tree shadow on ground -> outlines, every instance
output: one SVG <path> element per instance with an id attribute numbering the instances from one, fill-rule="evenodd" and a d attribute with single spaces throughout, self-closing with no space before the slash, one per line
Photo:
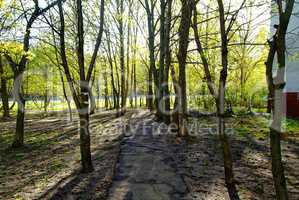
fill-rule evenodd
<path id="1" fill-rule="evenodd" d="M 219 138 L 217 134 L 204 131 L 191 142 L 183 142 L 180 144 L 174 144 L 173 147 L 176 156 L 176 160 L 181 172 L 184 176 L 186 182 L 190 190 L 190 194 L 193 198 L 204 199 L 219 199 L 228 198 L 225 186 L 224 175 L 222 152 Z M 237 183 L 238 192 L 241 199 L 275 199 L 275 192 L 273 184 L 271 169 L 271 160 L 269 150 L 269 140 L 258 140 L 248 134 L 246 137 L 235 134 L 229 134 L 230 145 L 233 159 L 234 172 Z M 299 162 L 294 159 L 286 159 L 286 170 L 291 172 L 286 172 L 289 188 L 293 188 L 289 191 L 290 199 L 299 199 L 299 194 L 298 181 L 295 181 L 298 176 L 298 170 Z M 295 158 L 296 145 L 291 145 L 288 150 L 284 148 L 283 151 L 285 155 L 293 155 Z"/>
<path id="2" fill-rule="evenodd" d="M 110 187 L 111 181 L 114 173 L 114 169 L 116 162 L 118 154 L 119 148 L 117 143 L 106 144 L 109 149 L 105 151 L 101 150 L 95 152 L 92 156 L 93 160 L 94 170 L 92 173 L 80 173 L 80 168 L 78 167 L 73 173 L 66 177 L 62 179 L 49 189 L 41 195 L 38 199 L 42 200 L 43 199 L 63 200 L 66 199 L 104 199 L 107 195 L 108 188 Z"/>
<path id="3" fill-rule="evenodd" d="M 0 199 L 11 199 L 21 197 L 30 199 L 34 199 L 41 195 L 45 189 L 49 189 L 56 183 L 68 176 L 73 176 L 80 164 L 79 138 L 78 133 L 77 122 L 69 123 L 66 125 L 64 117 L 60 122 L 44 119 L 42 125 L 40 122 L 32 123 L 27 128 L 25 134 L 25 147 L 18 149 L 9 149 L 12 139 L 12 130 L 2 132 L 1 129 L 6 127 L 0 126 L 1 135 L 0 140 Z M 103 136 L 98 134 L 99 127 L 108 122 L 116 119 L 116 115 L 112 112 L 108 112 L 104 114 L 97 114 L 91 118 L 91 132 L 92 148 L 96 164 L 105 168 L 104 159 L 113 160 L 108 157 L 114 155 L 114 147 L 110 149 L 108 147 L 117 141 L 118 137 L 117 135 L 109 140 L 100 138 Z M 106 156 L 105 152 L 111 152 L 111 155 Z M 29 132 L 31 127 L 35 132 Z M 13 126 L 11 123 L 6 126 Z"/>

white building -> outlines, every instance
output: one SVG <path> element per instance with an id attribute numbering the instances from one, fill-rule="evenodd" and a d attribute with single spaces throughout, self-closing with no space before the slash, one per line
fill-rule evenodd
<path id="1" fill-rule="evenodd" d="M 288 28 L 287 36 L 286 41 L 287 50 L 286 61 L 286 75 L 285 79 L 286 81 L 286 85 L 284 91 L 286 98 L 286 115 L 290 117 L 294 117 L 299 118 L 299 3 L 295 3 L 293 11 Z M 274 27 L 273 29 L 274 24 L 278 24 L 278 18 L 277 14 L 273 14 L 271 22 L 271 32 L 274 33 Z M 277 65 L 274 69 L 274 74 L 276 73 Z"/>

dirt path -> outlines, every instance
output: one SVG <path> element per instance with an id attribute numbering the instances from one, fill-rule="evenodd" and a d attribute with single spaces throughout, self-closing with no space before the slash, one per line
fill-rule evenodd
<path id="1" fill-rule="evenodd" d="M 132 118 L 130 122 L 131 126 L 127 128 L 127 133 L 125 138 L 121 145 L 121 151 L 117 169 L 112 186 L 110 190 L 108 200 L 121 200 L 125 199 L 140 200 L 166 200 L 185 199 L 187 188 L 182 178 L 177 171 L 177 167 L 173 158 L 173 154 L 169 150 L 168 145 L 164 136 L 158 135 L 153 135 L 153 133 L 157 133 L 157 124 L 149 117 L 147 112 L 141 112 Z"/>

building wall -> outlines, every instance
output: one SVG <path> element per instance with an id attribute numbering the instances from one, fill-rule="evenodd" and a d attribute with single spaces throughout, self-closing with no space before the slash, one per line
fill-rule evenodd
<path id="1" fill-rule="evenodd" d="M 285 81 L 286 79 L 286 85 L 284 90 L 285 96 L 286 106 L 285 111 L 286 109 L 286 116 L 291 117 L 299 118 L 299 61 L 299 5 L 297 2 L 294 6 L 293 14 L 290 21 L 288 28 L 287 36 L 286 41 L 287 48 L 286 74 Z M 278 24 L 278 16 L 272 12 L 271 27 L 271 34 L 275 31 L 273 27 L 274 24 Z M 274 77 L 276 73 L 277 65 L 274 65 L 273 71 Z"/>
<path id="2" fill-rule="evenodd" d="M 285 92 L 286 103 L 287 101 L 286 110 L 286 116 L 292 118 L 299 118 L 299 92 L 287 92 L 286 94 Z"/>

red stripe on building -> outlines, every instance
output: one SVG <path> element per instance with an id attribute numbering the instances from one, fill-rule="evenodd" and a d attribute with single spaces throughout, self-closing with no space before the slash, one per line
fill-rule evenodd
<path id="1" fill-rule="evenodd" d="M 299 118 L 299 92 L 287 92 L 285 93 L 286 103 L 286 116 L 288 117 L 295 118 Z"/>

